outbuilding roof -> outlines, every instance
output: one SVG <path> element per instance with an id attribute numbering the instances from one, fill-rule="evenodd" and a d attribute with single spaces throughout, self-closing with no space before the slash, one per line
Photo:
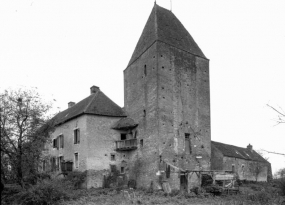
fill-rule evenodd
<path id="1" fill-rule="evenodd" d="M 218 142 L 212 141 L 211 140 L 212 146 L 216 147 L 224 156 L 225 156 L 250 160 L 263 162 L 267 162 L 266 160 L 255 151 L 252 149 L 244 148 L 226 144 Z"/>
<path id="2" fill-rule="evenodd" d="M 155 4 L 150 15 L 141 35 L 131 58 L 128 65 L 129 66 L 144 52 L 156 41 L 160 41 L 165 43 L 169 45 L 188 52 L 199 57 L 206 58 L 202 51 L 189 33 L 175 15 L 170 11 Z"/>
<path id="3" fill-rule="evenodd" d="M 113 129 L 121 130 L 134 128 L 135 127 L 139 124 L 135 122 L 132 118 L 128 117 L 120 119 L 118 122 L 117 121 L 113 127 Z"/>
<path id="4" fill-rule="evenodd" d="M 95 93 L 93 93 L 89 96 L 77 103 L 71 107 L 59 113 L 55 116 L 55 124 L 58 125 L 70 120 L 83 114 L 100 115 L 104 116 L 125 117 L 126 115 L 121 107 L 120 107 L 104 94 L 102 91 L 99 90 Z"/>

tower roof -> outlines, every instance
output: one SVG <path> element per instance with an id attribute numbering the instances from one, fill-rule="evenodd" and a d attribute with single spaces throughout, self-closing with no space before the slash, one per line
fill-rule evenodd
<path id="1" fill-rule="evenodd" d="M 160 41 L 182 50 L 183 50 L 199 57 L 206 58 L 201 50 L 192 37 L 175 15 L 170 11 L 155 4 L 145 26 L 138 42 L 131 58 L 128 65 L 129 66 L 144 52 L 156 41 Z"/>

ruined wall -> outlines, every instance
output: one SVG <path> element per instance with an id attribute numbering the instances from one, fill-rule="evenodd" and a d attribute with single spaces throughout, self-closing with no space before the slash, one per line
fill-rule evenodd
<path id="1" fill-rule="evenodd" d="M 73 161 L 73 170 L 84 171 L 87 169 L 86 158 L 87 160 L 87 143 L 88 145 L 86 134 L 87 136 L 86 129 L 86 115 L 84 115 L 69 121 L 61 125 L 57 126 L 55 130 L 52 134 L 52 140 L 56 138 L 60 135 L 63 134 L 64 138 L 64 148 L 58 148 L 60 149 L 54 148 L 52 146 L 52 142 L 51 142 L 49 150 L 50 155 L 53 156 L 58 157 L 63 156 L 65 161 Z M 80 130 L 80 143 L 78 144 L 74 144 L 74 129 L 76 129 L 79 128 Z M 75 165 L 74 160 L 75 162 L 74 156 L 75 152 L 79 154 L 79 169 L 75 168 Z"/>
<path id="2" fill-rule="evenodd" d="M 138 140 L 143 140 L 143 144 L 131 158 L 132 161 L 138 158 L 147 166 L 142 166 L 141 173 L 137 184 L 145 187 L 149 185 L 151 181 L 157 182 L 158 178 L 155 174 L 158 170 L 161 164 L 160 159 L 183 169 L 196 170 L 209 170 L 210 166 L 211 147 L 210 124 L 210 104 L 209 73 L 208 60 L 193 55 L 187 52 L 175 48 L 161 42 L 157 41 L 132 64 L 124 71 L 125 99 L 125 108 L 128 115 L 139 123 L 138 130 Z M 178 189 L 180 188 L 180 180 L 177 172 L 172 172 L 168 180 L 172 187 Z M 186 144 L 185 136 L 188 135 L 189 140 Z"/>
<path id="3" fill-rule="evenodd" d="M 243 180 L 256 181 L 256 177 L 257 177 L 257 181 L 267 181 L 268 165 L 268 163 L 259 162 L 241 159 L 237 158 L 229 157 L 224 156 L 223 161 L 223 170 L 234 170 L 238 175 L 241 180 Z M 257 169 L 261 171 L 256 171 Z"/>

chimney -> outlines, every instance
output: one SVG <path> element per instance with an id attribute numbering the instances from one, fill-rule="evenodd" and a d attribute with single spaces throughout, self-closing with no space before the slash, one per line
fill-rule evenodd
<path id="1" fill-rule="evenodd" d="M 248 151 L 249 149 L 251 152 L 253 147 L 250 143 L 247 147 Z"/>
<path id="2" fill-rule="evenodd" d="M 98 87 L 93 85 L 90 89 L 90 93 L 91 95 L 96 93 L 101 89 Z"/>
<path id="3" fill-rule="evenodd" d="M 75 105 L 75 102 L 69 102 L 68 104 L 68 108 L 70 108 Z"/>

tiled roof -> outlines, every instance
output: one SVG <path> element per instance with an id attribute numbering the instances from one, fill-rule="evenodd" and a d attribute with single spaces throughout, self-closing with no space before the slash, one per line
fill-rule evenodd
<path id="1" fill-rule="evenodd" d="M 113 129 L 119 129 L 117 130 L 124 129 L 128 129 L 136 127 L 139 124 L 135 122 L 132 118 L 128 117 L 120 119 L 118 122 L 117 121 L 113 127 Z"/>
<path id="2" fill-rule="evenodd" d="M 138 42 L 131 58 L 129 62 L 128 66 L 132 64 L 142 53 L 156 41 L 161 41 L 175 47 L 186 51 L 190 53 L 201 57 L 206 58 L 205 56 L 194 40 L 189 33 L 175 15 L 170 11 L 159 6 L 155 4 L 145 26 Z"/>
<path id="3" fill-rule="evenodd" d="M 253 149 L 252 151 L 246 148 L 239 147 L 231 145 L 225 144 L 219 142 L 211 141 L 212 145 L 215 147 L 225 156 L 239 158 L 249 160 L 264 162 L 268 162 L 265 159 L 256 152 Z"/>
<path id="4" fill-rule="evenodd" d="M 127 115 L 124 112 L 121 107 L 120 107 L 110 99 L 101 91 L 100 90 L 96 93 L 94 93 L 89 96 L 81 101 L 77 103 L 73 106 L 59 113 L 55 116 L 56 124 L 56 125 L 61 124 L 65 122 L 83 114 L 88 114 L 99 115 L 108 116 L 123 117 Z"/>

